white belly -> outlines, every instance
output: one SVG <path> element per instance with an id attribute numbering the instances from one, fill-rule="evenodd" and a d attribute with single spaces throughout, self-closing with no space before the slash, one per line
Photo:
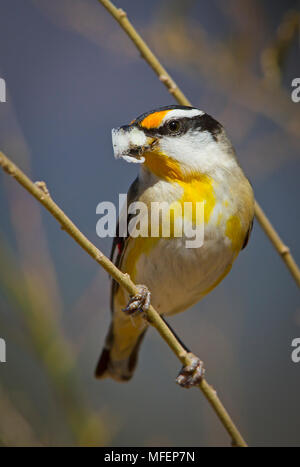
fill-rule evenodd
<path id="1" fill-rule="evenodd" d="M 139 284 L 145 284 L 151 292 L 151 301 L 154 307 L 162 314 L 170 315 L 184 310 L 197 302 L 216 285 L 228 272 L 234 259 L 234 254 L 226 238 L 220 235 L 219 238 L 206 238 L 203 245 L 199 248 L 186 248 L 185 238 L 159 239 L 153 249 L 146 253 L 139 256 L 136 266 L 135 282 Z"/>
<path id="2" fill-rule="evenodd" d="M 125 251 L 122 263 L 122 270 L 129 273 L 135 283 L 147 285 L 151 293 L 151 301 L 154 307 L 162 314 L 170 315 L 182 311 L 196 303 L 218 284 L 228 272 L 241 247 L 252 218 L 252 210 L 249 208 L 249 219 L 245 217 L 245 213 L 240 206 L 240 199 L 244 200 L 242 191 L 237 191 L 237 184 L 234 197 L 227 184 L 219 182 L 213 185 L 216 202 L 214 207 L 204 225 L 204 244 L 198 248 L 187 248 L 186 243 L 188 239 L 184 236 L 175 238 L 130 238 Z M 160 181 L 147 189 L 139 199 L 145 202 L 153 200 L 160 201 L 168 200 L 170 204 L 182 197 L 182 189 L 176 185 Z M 126 305 L 126 298 L 121 293 L 117 300 L 119 308 Z M 236 229 L 234 236 L 230 230 L 230 221 L 238 216 L 238 222 L 232 226 L 232 230 Z M 237 242 L 232 241 L 236 234 L 239 238 Z"/>

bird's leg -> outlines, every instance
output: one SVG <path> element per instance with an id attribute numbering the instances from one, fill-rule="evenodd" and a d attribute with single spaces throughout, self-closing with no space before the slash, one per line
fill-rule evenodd
<path id="1" fill-rule="evenodd" d="M 176 379 L 176 381 L 181 387 L 188 388 L 198 385 L 203 377 L 205 372 L 205 370 L 203 366 L 203 362 L 190 351 L 176 334 L 166 320 L 162 316 L 162 318 L 176 339 L 182 346 L 187 352 L 188 364 L 182 367 L 182 368 Z"/>
<path id="2" fill-rule="evenodd" d="M 187 355 L 189 362 L 187 365 L 183 366 L 179 374 L 176 379 L 176 381 L 181 387 L 186 388 L 190 388 L 199 385 L 204 375 L 205 371 L 203 366 L 203 362 L 197 357 L 193 353 L 189 352 Z"/>
<path id="3" fill-rule="evenodd" d="M 145 311 L 149 308 L 150 304 L 150 299 L 151 295 L 149 290 L 148 289 L 145 285 L 139 285 L 135 286 L 138 288 L 138 293 L 134 295 L 130 295 L 130 297 L 127 305 L 123 310 L 125 313 L 131 316 L 135 314 L 141 313 Z"/>
<path id="4" fill-rule="evenodd" d="M 188 363 L 184 366 L 182 368 L 175 381 L 182 387 L 189 388 L 200 384 L 205 372 L 202 361 L 192 353 L 189 350 L 183 343 L 163 317 L 161 317 L 164 321 L 176 339 L 187 352 L 187 359 Z M 150 305 L 150 297 L 151 295 L 147 287 L 143 285 L 137 285 L 138 293 L 130 296 L 127 306 L 122 310 L 130 316 L 134 316 L 136 314 L 142 313 L 148 309 Z"/>

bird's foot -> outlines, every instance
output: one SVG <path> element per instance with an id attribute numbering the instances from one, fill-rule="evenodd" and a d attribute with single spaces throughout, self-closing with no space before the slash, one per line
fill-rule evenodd
<path id="1" fill-rule="evenodd" d="M 137 314 L 142 313 L 145 311 L 147 311 L 150 305 L 150 299 L 151 295 L 149 290 L 148 289 L 145 285 L 137 285 L 138 291 L 138 293 L 130 296 L 127 306 L 122 310 L 127 314 L 131 316 Z"/>
<path id="2" fill-rule="evenodd" d="M 205 372 L 202 361 L 192 353 L 188 353 L 189 363 L 185 366 L 183 366 L 179 374 L 176 379 L 176 381 L 181 387 L 185 388 L 189 388 L 200 384 Z"/>

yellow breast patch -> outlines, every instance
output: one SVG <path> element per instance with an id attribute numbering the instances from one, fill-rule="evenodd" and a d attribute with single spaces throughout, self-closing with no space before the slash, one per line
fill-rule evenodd
<path id="1" fill-rule="evenodd" d="M 184 190 L 182 198 L 179 200 L 183 207 L 185 202 L 190 202 L 194 203 L 199 202 L 204 202 L 204 222 L 207 223 L 213 210 L 216 203 L 216 199 L 215 194 L 213 187 L 213 182 L 211 178 L 206 175 L 202 174 L 198 174 L 193 178 L 189 180 L 179 181 L 177 182 Z M 193 205 L 193 211 L 192 220 L 194 224 L 196 220 L 196 209 Z"/>
<path id="2" fill-rule="evenodd" d="M 204 202 L 204 221 L 208 222 L 209 219 L 216 202 L 212 179 L 208 176 L 199 172 L 195 172 L 188 174 L 184 173 L 181 168 L 179 162 L 158 151 L 153 151 L 145 154 L 145 166 L 153 173 L 159 177 L 170 182 L 179 184 L 183 189 L 183 194 L 181 198 L 177 200 L 183 207 L 185 202 L 190 202 L 194 203 L 199 202 Z M 193 209 L 192 221 L 195 222 L 196 209 Z"/>

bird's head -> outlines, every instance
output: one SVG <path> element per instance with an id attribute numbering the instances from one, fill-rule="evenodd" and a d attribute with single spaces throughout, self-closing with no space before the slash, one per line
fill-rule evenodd
<path id="1" fill-rule="evenodd" d="M 143 114 L 127 125 L 112 130 L 112 136 L 115 158 L 122 158 L 129 162 L 141 163 L 145 168 L 159 177 L 170 179 L 184 178 L 199 173 L 210 175 L 219 167 L 225 166 L 229 170 L 231 165 L 236 163 L 234 152 L 221 124 L 204 112 L 194 107 L 171 105 L 173 106 L 162 107 Z"/>

